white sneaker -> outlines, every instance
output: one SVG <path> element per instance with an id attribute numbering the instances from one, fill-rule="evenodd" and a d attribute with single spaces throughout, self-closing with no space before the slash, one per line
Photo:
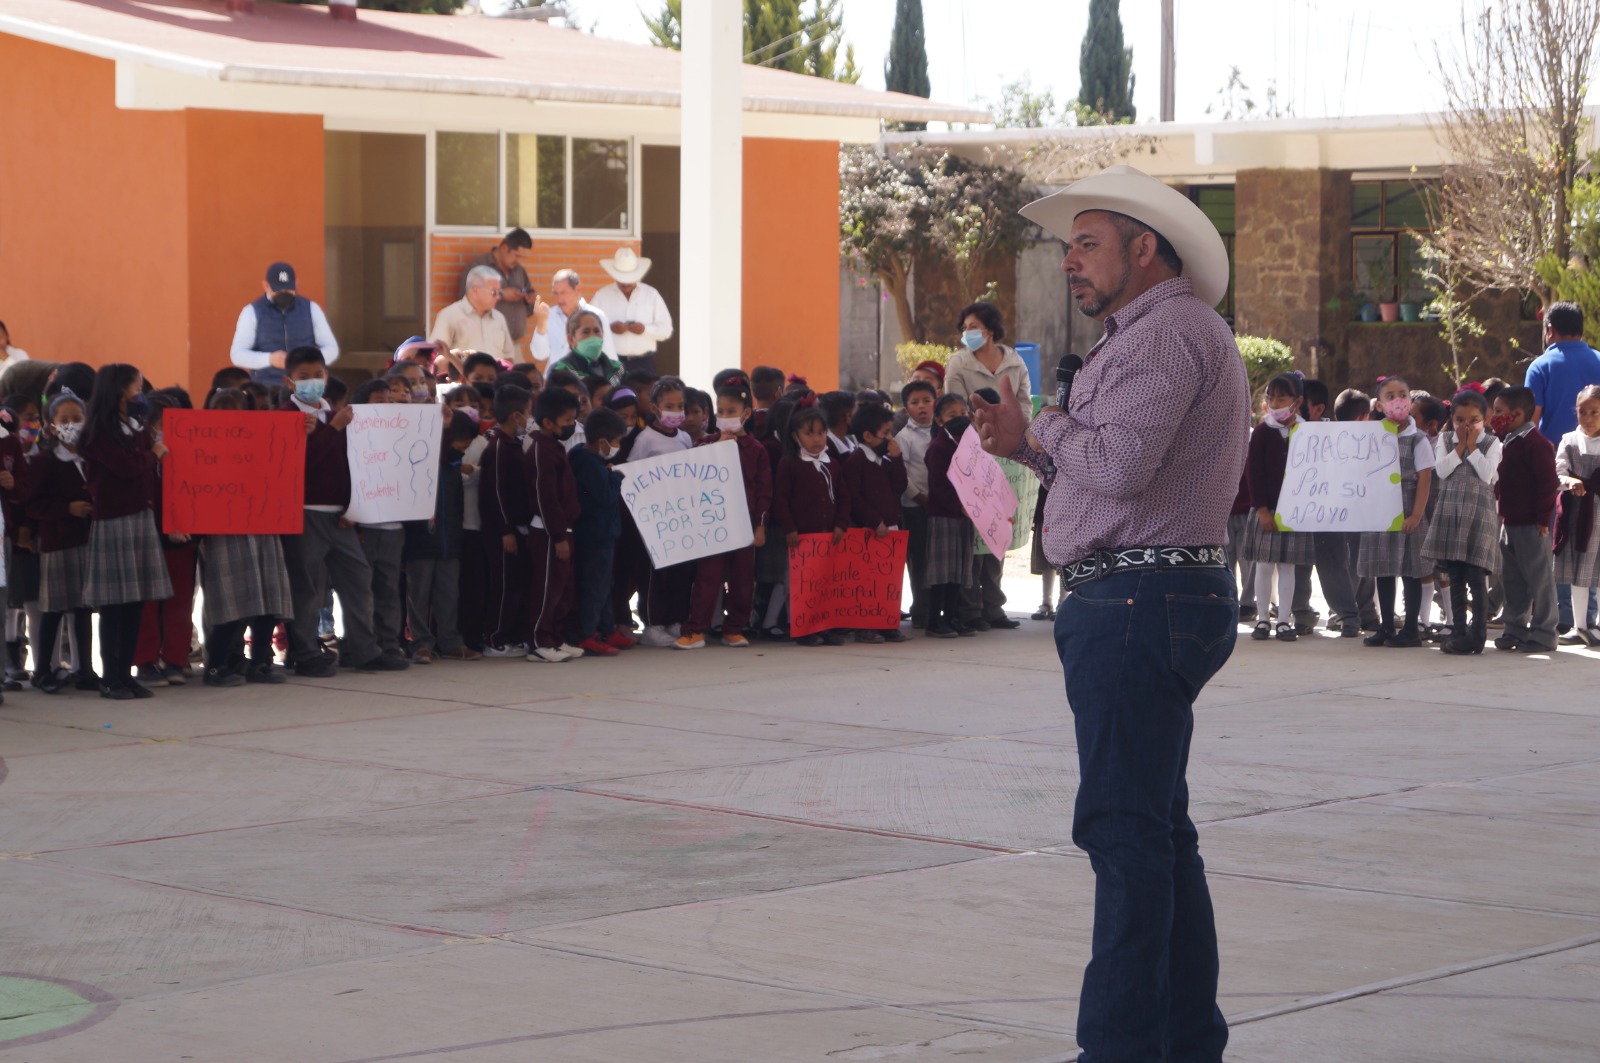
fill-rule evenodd
<path id="1" fill-rule="evenodd" d="M 578 646 L 568 643 L 564 643 L 555 649 L 570 659 L 580 658 L 585 656 L 585 651 Z"/>
<path id="2" fill-rule="evenodd" d="M 682 636 L 681 624 L 674 623 L 665 628 L 674 641 Z"/>
<path id="3" fill-rule="evenodd" d="M 491 645 L 486 645 L 482 652 L 483 656 L 489 658 L 508 658 L 525 657 L 529 651 L 529 647 L 524 644 L 515 644 L 504 647 L 498 647 Z"/>
<path id="4" fill-rule="evenodd" d="M 662 648 L 673 646 L 678 635 L 671 633 L 668 628 L 660 625 L 652 625 L 646 627 L 640 638 L 640 642 L 647 646 Z"/>
<path id="5" fill-rule="evenodd" d="M 567 655 L 557 648 L 543 647 L 535 647 L 526 654 L 526 660 L 538 663 L 564 663 L 570 659 Z"/>

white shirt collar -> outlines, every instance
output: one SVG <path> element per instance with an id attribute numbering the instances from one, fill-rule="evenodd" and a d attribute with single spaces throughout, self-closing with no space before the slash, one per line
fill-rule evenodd
<path id="1" fill-rule="evenodd" d="M 294 405 L 304 412 L 323 416 L 331 411 L 331 407 L 325 399 L 319 399 L 317 404 L 313 405 L 305 403 L 297 395 L 291 394 L 290 398 Z"/>
<path id="2" fill-rule="evenodd" d="M 856 448 L 856 443 L 852 440 L 848 438 L 842 439 L 830 431 L 827 432 L 827 437 L 841 454 L 848 454 Z"/>
<path id="3" fill-rule="evenodd" d="M 826 450 L 816 455 L 812 455 L 807 451 L 801 448 L 800 454 L 801 460 L 820 466 L 830 464 L 830 458 Z"/>

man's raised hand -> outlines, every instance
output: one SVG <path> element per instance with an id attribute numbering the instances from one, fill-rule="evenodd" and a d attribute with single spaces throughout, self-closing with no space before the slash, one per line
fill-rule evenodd
<path id="1" fill-rule="evenodd" d="M 1009 380 L 1004 378 L 999 381 L 1000 404 L 994 404 L 977 395 L 971 397 L 973 408 L 972 420 L 979 433 L 983 448 L 990 453 L 1000 456 L 1008 456 L 1022 444 L 1027 432 L 1028 418 Z"/>

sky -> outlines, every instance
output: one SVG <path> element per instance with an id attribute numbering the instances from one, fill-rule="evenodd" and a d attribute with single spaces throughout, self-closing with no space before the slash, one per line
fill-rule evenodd
<path id="1" fill-rule="evenodd" d="M 1267 85 L 1276 85 L 1278 101 L 1303 118 L 1408 113 L 1439 108 L 1441 96 L 1434 70 L 1435 38 L 1448 38 L 1462 14 L 1459 0 L 1176 0 L 1176 120 L 1206 121 L 1234 65 L 1258 105 L 1264 106 Z M 1078 86 L 1078 52 L 1087 21 L 1088 0 L 922 0 L 933 98 L 954 104 L 998 101 L 1001 87 L 1028 75 L 1035 91 L 1051 90 L 1058 101 L 1075 97 Z M 1139 121 L 1156 119 L 1159 109 L 1160 0 L 1122 0 L 1121 9 L 1126 44 L 1132 47 Z M 845 36 L 854 45 L 864 87 L 883 88 L 882 68 L 892 29 L 895 0 L 843 0 Z M 577 23 L 603 36 L 642 42 L 647 40 L 640 9 L 656 13 L 661 0 L 565 0 Z M 500 0 L 481 0 L 487 9 Z"/>

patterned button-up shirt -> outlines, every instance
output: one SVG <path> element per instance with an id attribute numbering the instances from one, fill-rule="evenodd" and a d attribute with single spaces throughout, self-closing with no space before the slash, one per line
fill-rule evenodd
<path id="1" fill-rule="evenodd" d="M 1157 284 L 1105 319 L 1105 334 L 1075 378 L 1067 412 L 1041 415 L 1030 428 L 1045 453 L 1035 452 L 1025 440 L 1011 456 L 1046 478 L 1051 462 L 1054 468 L 1042 529 L 1045 556 L 1053 565 L 1069 564 L 1101 548 L 1222 545 L 1246 455 L 1249 399 L 1245 368 L 1230 329 L 1219 315 L 1193 295 L 1191 280 L 1178 278 Z"/>

